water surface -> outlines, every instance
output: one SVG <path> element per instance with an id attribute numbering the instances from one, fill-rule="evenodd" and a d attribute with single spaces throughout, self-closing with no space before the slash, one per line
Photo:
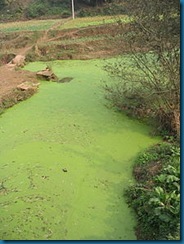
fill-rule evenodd
<path id="1" fill-rule="evenodd" d="M 106 79 L 106 74 L 101 68 L 102 62 L 95 60 L 89 61 L 59 61 L 51 63 L 54 71 L 60 78 L 73 77 L 72 81 L 68 83 L 60 83 L 42 82 L 38 93 L 31 98 L 7 110 L 0 118 L 0 141 L 1 211 L 0 239 L 5 240 L 114 240 L 135 240 L 134 228 L 136 224 L 134 215 L 126 204 L 123 195 L 123 191 L 133 179 L 132 174 L 133 159 L 139 151 L 157 142 L 158 138 L 149 137 L 150 128 L 137 121 L 131 119 L 107 107 L 100 84 L 102 79 Z M 47 64 L 38 62 L 28 64 L 25 68 L 32 71 L 42 70 Z"/>

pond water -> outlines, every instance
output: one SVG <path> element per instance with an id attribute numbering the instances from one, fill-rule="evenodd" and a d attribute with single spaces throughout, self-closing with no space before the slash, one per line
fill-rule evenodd
<path id="1" fill-rule="evenodd" d="M 103 62 L 99 60 L 81 61 L 70 60 L 72 61 L 56 61 L 51 63 L 54 71 L 59 78 L 74 77 L 69 83 L 55 83 L 42 81 L 39 92 L 29 99 L 7 110 L 0 118 L 0 151 L 1 199 L 1 216 L 0 236 L 1 240 L 135 240 L 134 227 L 136 223 L 134 215 L 128 207 L 123 196 L 123 191 L 133 180 L 132 174 L 133 160 L 139 151 L 159 141 L 159 138 L 154 138 L 149 135 L 150 128 L 138 121 L 133 120 L 107 107 L 100 81 L 106 78 L 106 74 L 101 68 Z M 35 71 L 45 68 L 46 64 L 41 62 L 27 64 L 25 69 Z"/>

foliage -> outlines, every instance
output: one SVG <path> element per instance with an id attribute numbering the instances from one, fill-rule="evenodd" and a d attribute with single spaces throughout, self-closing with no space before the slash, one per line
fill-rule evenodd
<path id="1" fill-rule="evenodd" d="M 70 14 L 70 1 L 66 0 L 59 1 L 51 0 L 28 0 L 24 1 L 22 0 L 18 0 L 16 1 L 12 0 L 6 1 L 6 0 L 1 3 L 0 4 L 0 17 L 3 21 L 8 20 L 21 19 L 25 19 L 39 18 L 43 16 L 51 16 L 58 15 L 62 17 L 64 14 L 67 18 Z"/>
<path id="2" fill-rule="evenodd" d="M 5 7 L 6 5 L 6 4 L 5 0 L 1 0 L 0 3 L 0 7 L 1 9 Z"/>
<path id="3" fill-rule="evenodd" d="M 112 1 L 112 2 L 104 4 L 106 5 L 101 6 L 97 6 L 94 8 L 83 8 L 79 9 L 78 15 L 79 17 L 100 16 L 106 16 L 111 15 L 109 16 L 116 15 L 128 14 L 125 7 L 123 3 L 120 3 L 116 1 Z"/>
<path id="4" fill-rule="evenodd" d="M 64 2 L 57 1 L 57 2 L 45 0 L 36 0 L 38 1 L 33 1 L 28 7 L 26 10 L 26 14 L 25 12 L 27 18 L 36 18 L 42 16 L 60 15 L 61 17 L 62 13 L 67 13 L 67 17 L 71 16 L 70 15 L 69 10 L 69 6 L 68 2 L 64 1 Z"/>
<path id="5" fill-rule="evenodd" d="M 110 2 L 114 1 L 112 0 L 78 0 L 75 2 L 80 2 L 88 4 L 92 6 L 103 5 L 103 3 Z"/>
<path id="6" fill-rule="evenodd" d="M 155 146 L 140 154 L 136 160 L 134 174 L 138 182 L 134 185 L 130 186 L 125 193 L 126 195 L 129 206 L 135 210 L 138 219 L 137 234 L 138 239 L 147 240 L 159 240 L 178 239 L 179 235 L 180 217 L 180 150 L 178 145 L 168 143 L 164 143 Z M 142 171 L 146 174 L 141 177 L 138 176 Z M 162 166 L 156 169 L 156 165 L 160 165 Z M 154 161 L 154 167 L 152 166 Z"/>
<path id="7" fill-rule="evenodd" d="M 38 2 L 33 2 L 26 11 L 26 17 L 29 18 L 34 18 L 48 14 L 48 11 L 49 7 L 48 2 L 36 1 Z"/>
<path id="8" fill-rule="evenodd" d="M 127 1 L 127 10 L 134 19 L 130 24 L 126 35 L 120 34 L 121 38 L 115 42 L 120 46 L 120 52 L 125 40 L 129 43 L 132 57 L 132 71 L 128 70 L 129 66 L 123 60 L 117 61 L 114 65 L 105 67 L 112 78 L 118 77 L 120 82 L 117 86 L 108 88 L 113 103 L 121 109 L 127 109 L 136 112 L 138 111 L 141 116 L 146 115 L 154 118 L 157 122 L 156 127 L 161 131 L 166 130 L 171 134 L 176 134 L 180 137 L 180 42 L 180 31 L 179 8 L 179 2 L 174 0 L 167 1 L 153 1 L 140 0 L 136 1 Z M 120 19 L 118 23 L 121 27 L 121 33 L 123 30 L 124 26 Z"/>
<path id="9" fill-rule="evenodd" d="M 44 17 L 51 16 L 59 16 L 63 18 L 69 17 L 71 14 L 71 0 L 25 0 L 27 1 L 21 0 L 0 0 L 0 20 L 4 22 L 8 20 L 28 19 Z M 82 10 L 80 16 L 82 16 L 83 9 L 89 9 L 88 13 L 90 17 L 90 10 L 97 8 L 99 9 L 98 14 L 109 15 L 109 7 L 107 4 L 111 3 L 115 5 L 114 10 L 120 13 L 120 5 L 118 0 L 74 0 L 74 2 L 76 13 L 80 12 Z M 104 7 L 104 12 L 103 10 Z"/>

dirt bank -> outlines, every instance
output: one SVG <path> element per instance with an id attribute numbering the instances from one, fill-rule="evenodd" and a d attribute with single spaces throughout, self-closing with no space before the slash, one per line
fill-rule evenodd
<path id="1" fill-rule="evenodd" d="M 24 71 L 19 69 L 17 69 L 8 65 L 4 65 L 0 67 L 0 112 L 6 108 L 10 107 L 19 102 L 29 97 L 36 92 L 36 86 L 35 89 L 30 87 L 32 86 L 25 88 L 21 88 L 20 84 L 25 83 L 29 84 L 28 83 L 32 84 L 33 83 L 37 83 L 36 74 L 28 71 Z"/>

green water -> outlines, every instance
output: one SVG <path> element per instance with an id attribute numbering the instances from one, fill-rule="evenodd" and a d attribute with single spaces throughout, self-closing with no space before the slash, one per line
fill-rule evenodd
<path id="1" fill-rule="evenodd" d="M 149 133 L 150 129 L 146 126 L 108 108 L 100 86 L 101 80 L 107 76 L 101 68 L 102 61 L 93 60 L 89 61 L 64 61 L 52 62 L 54 72 L 61 78 L 68 77 L 75 78 L 69 83 L 58 83 L 42 82 L 38 94 L 6 111 L 0 118 L 0 141 L 1 199 L 1 216 L 0 237 L 3 240 L 98 240 L 135 240 L 134 228 L 136 224 L 134 216 L 126 204 L 123 195 L 123 191 L 132 180 L 132 171 L 133 159 L 139 151 L 157 142 L 159 138 L 150 138 Z M 45 67 L 45 63 L 38 62 L 27 64 L 26 69 L 33 71 L 39 70 Z"/>

